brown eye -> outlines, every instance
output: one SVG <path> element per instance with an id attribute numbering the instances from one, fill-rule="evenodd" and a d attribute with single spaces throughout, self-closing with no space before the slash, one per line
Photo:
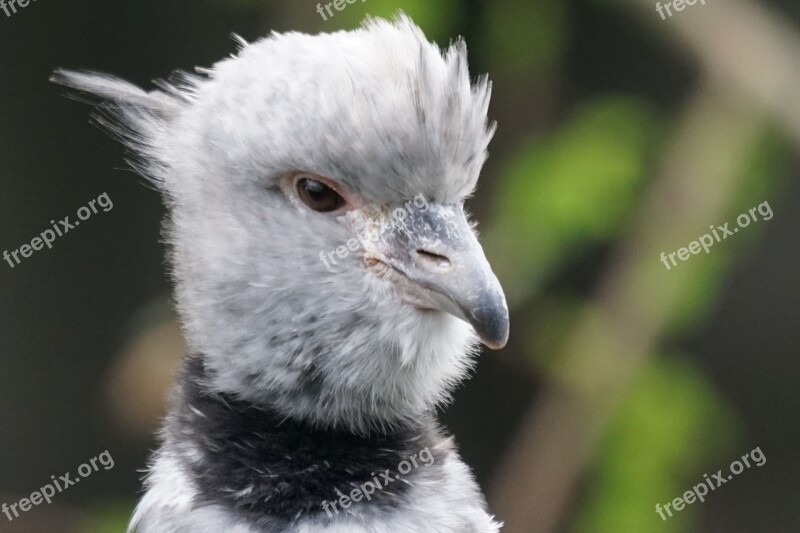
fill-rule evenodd
<path id="1" fill-rule="evenodd" d="M 345 200 L 332 188 L 320 181 L 310 178 L 302 178 L 297 181 L 295 186 L 298 196 L 307 206 L 315 211 L 322 212 L 331 212 L 337 210 L 345 204 Z"/>

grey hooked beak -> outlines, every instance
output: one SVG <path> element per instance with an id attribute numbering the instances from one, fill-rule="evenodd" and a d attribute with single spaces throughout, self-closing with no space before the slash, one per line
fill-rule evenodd
<path id="1" fill-rule="evenodd" d="M 485 256 L 483 250 L 468 223 L 461 204 L 425 204 L 425 210 L 406 204 L 406 208 L 397 208 L 392 212 L 391 223 L 385 226 L 373 248 L 377 260 L 403 275 L 406 279 L 398 283 L 404 300 L 418 307 L 436 309 L 449 313 L 470 323 L 485 345 L 494 350 L 506 345 L 509 333 L 509 315 L 504 293 Z"/>

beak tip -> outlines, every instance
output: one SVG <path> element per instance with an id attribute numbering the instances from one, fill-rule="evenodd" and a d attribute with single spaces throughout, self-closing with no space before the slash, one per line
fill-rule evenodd
<path id="1" fill-rule="evenodd" d="M 503 312 L 491 312 L 484 313 L 478 312 L 473 314 L 473 320 L 470 322 L 480 338 L 481 342 L 488 348 L 494 350 L 499 350 L 506 346 L 509 336 L 509 317 L 507 308 L 503 305 Z"/>
<path id="2" fill-rule="evenodd" d="M 507 337 L 501 340 L 489 339 L 482 336 L 481 340 L 484 345 L 488 348 L 492 350 L 497 350 L 501 349 L 505 347 L 507 343 Z"/>

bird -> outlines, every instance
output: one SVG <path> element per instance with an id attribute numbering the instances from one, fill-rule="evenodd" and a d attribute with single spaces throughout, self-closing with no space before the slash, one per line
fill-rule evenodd
<path id="1" fill-rule="evenodd" d="M 274 32 L 251 43 L 236 35 L 236 52 L 210 67 L 176 74 L 148 89 L 97 71 L 56 69 L 51 78 L 97 106 L 96 121 L 129 147 L 132 167 L 162 193 L 167 210 L 164 228 L 176 307 L 188 345 L 144 482 L 143 494 L 131 518 L 129 532 L 337 533 L 496 532 L 501 527 L 451 437 L 437 420 L 437 409 L 451 401 L 453 390 L 471 374 L 481 347 L 502 349 L 509 337 L 509 314 L 504 292 L 486 257 L 464 202 L 473 195 L 497 125 L 487 117 L 492 85 L 487 75 L 471 78 L 463 37 L 440 48 L 404 13 L 389 19 L 369 17 L 356 29 L 324 33 Z"/>

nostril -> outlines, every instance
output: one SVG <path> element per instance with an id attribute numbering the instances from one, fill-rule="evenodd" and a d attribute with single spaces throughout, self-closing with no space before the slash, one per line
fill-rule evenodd
<path id="1" fill-rule="evenodd" d="M 416 252 L 421 263 L 428 264 L 440 268 L 448 268 L 451 264 L 450 260 L 445 256 L 431 252 L 419 248 Z"/>

